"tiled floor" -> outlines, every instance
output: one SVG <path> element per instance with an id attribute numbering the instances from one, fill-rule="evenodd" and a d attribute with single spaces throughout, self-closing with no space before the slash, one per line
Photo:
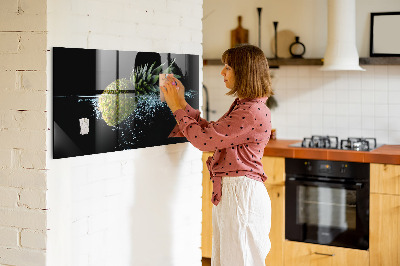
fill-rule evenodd
<path id="1" fill-rule="evenodd" d="M 202 261 L 202 266 L 211 266 L 211 259 L 209 258 L 204 258 L 203 256 Z"/>

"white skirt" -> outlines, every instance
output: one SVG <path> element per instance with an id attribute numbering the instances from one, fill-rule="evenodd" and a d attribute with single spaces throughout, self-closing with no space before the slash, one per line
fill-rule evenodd
<path id="1" fill-rule="evenodd" d="M 269 235 L 271 224 L 271 202 L 267 191 L 263 183 L 243 176 L 237 177 L 222 177 L 222 195 L 221 200 L 217 206 L 213 205 L 212 216 L 213 229 L 212 246 L 212 266 L 260 266 L 265 265 L 265 259 L 271 247 Z"/>

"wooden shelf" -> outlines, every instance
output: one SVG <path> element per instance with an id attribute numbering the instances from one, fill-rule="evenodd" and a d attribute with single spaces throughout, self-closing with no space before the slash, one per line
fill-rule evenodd
<path id="1" fill-rule="evenodd" d="M 270 68 L 275 68 L 280 66 L 299 65 L 323 65 L 323 58 L 279 58 L 277 59 L 273 58 L 269 58 L 268 60 Z M 369 57 L 365 58 L 359 58 L 360 65 L 400 65 L 400 57 Z M 203 65 L 205 66 L 210 65 L 208 66 L 215 65 L 222 65 L 221 59 L 203 59 Z"/>
<path id="2" fill-rule="evenodd" d="M 400 57 L 368 57 L 366 58 L 360 58 L 360 65 L 400 65 Z"/>
<path id="3" fill-rule="evenodd" d="M 274 58 L 269 58 L 268 61 L 270 67 L 278 67 L 281 65 L 322 65 L 322 59 L 320 58 L 280 58 L 276 59 Z M 222 65 L 222 63 L 220 59 L 204 59 L 203 61 L 203 65 Z"/>
<path id="4" fill-rule="evenodd" d="M 278 67 L 282 65 L 323 65 L 322 59 L 320 58 L 279 58 L 277 59 L 273 58 L 269 58 L 268 60 L 270 67 Z"/>

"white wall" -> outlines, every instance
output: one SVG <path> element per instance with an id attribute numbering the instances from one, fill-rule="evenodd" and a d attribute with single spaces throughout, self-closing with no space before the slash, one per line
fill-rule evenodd
<path id="1" fill-rule="evenodd" d="M 306 52 L 304 56 L 307 58 L 320 58 L 324 56 L 327 39 L 327 0 L 283 0 L 279 1 L 269 0 L 253 0 L 249 1 L 233 0 L 222 0 L 218 1 L 210 0 L 204 0 L 203 37 L 204 53 L 204 58 L 220 58 L 221 54 L 230 46 L 230 31 L 237 27 L 237 17 L 242 15 L 242 26 L 249 30 L 249 44 L 258 45 L 258 7 L 262 7 L 261 20 L 261 47 L 267 57 L 273 56 L 274 36 L 274 30 L 273 21 L 278 21 L 278 32 L 283 31 L 284 32 L 280 41 L 290 44 L 292 41 L 286 40 L 286 36 L 298 35 L 306 47 Z M 356 0 L 356 39 L 357 47 L 360 57 L 369 57 L 370 12 L 377 12 L 400 11 L 400 2 L 397 0 Z M 279 47 L 278 53 L 283 49 Z M 291 56 L 286 51 L 285 55 Z M 285 49 L 289 49 L 288 45 Z"/>
<path id="2" fill-rule="evenodd" d="M 201 211 L 202 173 L 201 153 L 187 143 L 179 144 L 55 160 L 51 159 L 51 149 L 48 154 L 48 191 L 47 195 L 48 207 L 48 247 L 47 264 L 60 266 L 85 265 L 201 265 Z M 48 50 L 55 46 L 136 51 L 148 51 L 197 54 L 202 56 L 201 33 L 202 0 L 160 0 L 156 1 L 138 0 L 48 0 Z M 48 87 L 51 88 L 51 56 L 48 56 Z M 48 96 L 48 106 L 51 106 L 51 90 Z M 51 131 L 46 138 L 51 141 Z M 50 120 L 47 127 L 52 128 Z"/>
<path id="3" fill-rule="evenodd" d="M 378 142 L 384 144 L 400 144 L 400 66 L 380 65 L 367 65 L 364 72 L 339 71 L 335 72 L 321 72 L 318 66 L 282 66 L 278 69 L 272 69 L 274 91 L 279 107 L 272 111 L 272 124 L 277 130 L 277 137 L 283 139 L 300 139 L 314 135 L 336 135 L 340 138 L 355 137 L 376 137 Z M 282 30 L 291 29 L 302 38 L 307 48 L 306 57 L 323 57 L 326 44 L 326 15 L 326 1 L 272 1 L 254 2 L 232 1 L 229 5 L 233 7 L 230 12 L 226 7 L 228 3 L 205 0 L 203 25 L 204 37 L 204 58 L 219 58 L 223 51 L 230 47 L 229 30 L 236 27 L 236 16 L 243 15 L 243 27 L 250 29 L 250 43 L 257 45 L 258 19 L 256 7 L 261 5 L 265 11 L 262 21 L 269 25 L 261 26 L 267 29 L 274 19 L 283 23 Z M 357 1 L 357 47 L 361 57 L 369 57 L 369 12 L 400 11 L 400 2 L 389 0 L 382 1 L 370 0 L 368 1 Z M 227 91 L 220 75 L 222 66 L 205 66 L 203 82 L 208 88 L 210 95 L 210 109 L 217 112 L 210 115 L 210 120 L 216 120 L 227 110 L 233 99 L 224 95 Z M 273 26 L 263 34 L 262 49 L 268 57 L 273 54 L 267 44 L 273 36 Z M 212 38 L 217 29 L 222 38 Z"/>
<path id="4" fill-rule="evenodd" d="M 46 258 L 46 223 L 47 219 L 46 202 L 46 99 L 46 4 L 46 0 L 30 1 L 13 1 L 5 0 L 0 2 L 0 265 L 44 265 Z"/>

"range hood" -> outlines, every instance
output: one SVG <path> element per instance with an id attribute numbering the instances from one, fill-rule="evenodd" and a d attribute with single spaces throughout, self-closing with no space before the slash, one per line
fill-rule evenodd
<path id="1" fill-rule="evenodd" d="M 334 71 L 347 70 L 366 71 L 359 66 L 359 57 L 356 46 L 356 23 L 355 19 L 356 9 L 356 5 L 355 0 L 328 0 L 328 42 L 324 57 L 323 65 L 319 70 L 326 71 Z"/>

